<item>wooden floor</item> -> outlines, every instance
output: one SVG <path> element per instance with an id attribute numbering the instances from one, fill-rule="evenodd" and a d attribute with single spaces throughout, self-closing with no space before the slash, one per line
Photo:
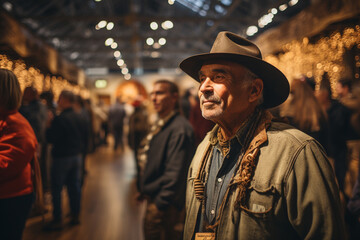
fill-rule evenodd
<path id="1" fill-rule="evenodd" d="M 135 164 L 132 151 L 127 148 L 123 151 L 114 152 L 110 146 L 103 146 L 98 148 L 95 153 L 89 155 L 87 159 L 87 165 L 88 173 L 82 195 L 82 207 L 80 219 L 81 224 L 77 226 L 72 226 L 66 225 L 62 231 L 46 232 L 42 230 L 43 222 L 41 217 L 32 217 L 28 219 L 23 237 L 24 240 L 111 240 L 143 240 L 142 225 L 142 218 L 145 207 L 145 203 L 137 203 L 135 200 Z M 66 193 L 64 190 L 63 195 L 63 215 L 65 216 L 69 213 Z M 51 211 L 45 215 L 45 221 L 51 221 Z M 46 198 L 51 199 L 50 194 Z"/>

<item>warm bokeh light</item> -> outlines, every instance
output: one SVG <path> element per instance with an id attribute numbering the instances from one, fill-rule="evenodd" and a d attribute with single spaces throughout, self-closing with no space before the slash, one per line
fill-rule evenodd
<path id="1" fill-rule="evenodd" d="M 165 45 L 166 43 L 166 39 L 164 38 L 160 38 L 158 41 L 159 44 L 161 45 Z"/>
<path id="2" fill-rule="evenodd" d="M 114 39 L 112 38 L 107 38 L 105 42 L 105 46 L 110 46 L 114 41 Z"/>
<path id="3" fill-rule="evenodd" d="M 54 94 L 54 98 L 56 101 L 59 95 L 60 95 L 61 91 L 65 89 L 73 91 L 76 94 L 80 94 L 84 98 L 89 98 L 90 94 L 89 90 L 81 87 L 77 85 L 70 84 L 65 78 L 48 75 L 45 75 L 40 72 L 40 70 L 33 67 L 27 67 L 23 60 L 12 60 L 5 55 L 0 55 L 0 68 L 4 68 L 13 71 L 17 77 L 19 81 L 22 90 L 27 87 L 31 86 L 35 87 L 38 91 L 40 93 L 44 91 L 51 90 Z"/>
<path id="4" fill-rule="evenodd" d="M 146 41 L 147 45 L 152 46 L 150 45 L 154 44 L 154 39 L 152 38 L 147 38 Z"/>
<path id="5" fill-rule="evenodd" d="M 341 32 L 333 32 L 330 36 L 324 37 L 315 43 L 309 43 L 309 39 L 305 38 L 301 41 L 294 41 L 283 46 L 283 53 L 276 55 L 270 55 L 264 58 L 268 62 L 279 68 L 287 77 L 290 82 L 293 78 L 303 74 L 309 76 L 313 76 L 318 86 L 325 71 L 328 72 L 330 79 L 332 90 L 335 90 L 335 85 L 342 75 L 345 69 L 344 54 L 346 51 L 359 44 L 360 44 L 360 26 L 358 25 L 353 28 L 347 28 Z"/>
<path id="6" fill-rule="evenodd" d="M 104 28 L 107 24 L 107 21 L 103 20 L 101 21 L 96 25 L 100 28 Z"/>
<path id="7" fill-rule="evenodd" d="M 124 63 L 125 63 L 123 59 L 119 59 L 118 61 L 117 59 L 117 65 L 120 66 L 124 65 Z"/>
<path id="8" fill-rule="evenodd" d="M 117 58 L 121 57 L 121 52 L 117 50 L 117 51 L 114 52 L 114 57 Z"/>
<path id="9" fill-rule="evenodd" d="M 153 30 L 157 30 L 158 28 L 158 24 L 155 22 L 151 22 L 150 24 L 150 28 Z"/>
<path id="10" fill-rule="evenodd" d="M 119 45 L 115 42 L 114 42 L 109 46 L 113 49 L 116 49 L 118 46 Z"/>
<path id="11" fill-rule="evenodd" d="M 114 23 L 113 22 L 109 22 L 108 24 L 107 22 L 106 29 L 108 30 L 112 30 L 114 27 Z"/>
<path id="12" fill-rule="evenodd" d="M 164 21 L 161 25 L 164 30 L 167 30 L 173 28 L 174 25 L 173 25 L 172 21 L 168 20 L 166 21 Z"/>

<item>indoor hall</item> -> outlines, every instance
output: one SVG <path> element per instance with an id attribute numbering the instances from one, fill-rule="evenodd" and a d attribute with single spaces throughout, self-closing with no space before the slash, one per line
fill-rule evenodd
<path id="1" fill-rule="evenodd" d="M 114 152 L 111 146 L 113 142 L 110 137 L 111 144 L 99 147 L 96 152 L 89 155 L 87 160 L 88 171 L 82 191 L 83 196 L 80 220 L 81 224 L 76 226 L 65 225 L 64 229 L 60 231 L 43 231 L 44 221 L 51 219 L 51 203 L 48 198 L 47 206 L 49 210 L 43 217 L 39 216 L 33 216 L 28 219 L 24 233 L 23 239 L 32 240 L 48 240 L 46 239 L 63 240 L 68 239 L 74 240 L 91 239 L 95 240 L 100 239 L 143 239 L 142 226 L 142 219 L 144 212 L 144 203 L 136 202 L 136 191 L 135 180 L 136 170 L 135 163 L 132 151 L 127 147 L 122 151 Z M 69 212 L 68 202 L 66 198 L 66 191 L 63 192 L 64 198 L 63 206 L 65 217 Z M 67 217 L 65 222 L 70 221 Z"/>
<path id="2" fill-rule="evenodd" d="M 147 234 L 167 234 L 172 239 L 191 239 L 197 233 L 210 237 L 217 231 L 217 238 L 237 238 L 226 234 L 240 233 L 243 239 L 260 238 L 294 239 L 319 232 L 338 239 L 359 239 L 360 221 L 360 123 L 360 2 L 355 0 L 66 0 L 1 0 L 0 5 L 0 85 L 0 135 L 0 240 L 4 231 L 17 235 L 13 239 L 141 239 Z M 248 165 L 240 159 L 256 131 L 239 131 L 246 127 L 253 128 L 270 119 L 270 113 L 272 123 L 287 124 L 280 132 L 297 133 L 296 137 L 277 144 L 274 151 L 267 152 L 267 147 L 283 137 L 268 138 L 249 159 Z M 234 121 L 241 124 L 228 131 L 222 121 L 231 119 L 248 104 L 242 104 L 244 91 L 237 77 L 255 82 L 256 90 L 263 88 L 252 116 Z M 310 146 L 302 156 L 300 167 L 295 163 L 277 168 L 281 170 L 299 167 L 301 172 L 289 172 L 283 182 L 265 178 L 278 161 L 282 164 L 291 160 L 290 155 L 297 141 L 309 137 L 301 146 Z M 224 106 L 216 117 L 206 110 L 230 99 L 230 115 Z M 212 148 L 195 150 L 202 141 L 216 143 L 205 137 L 212 130 L 211 136 L 220 143 Z M 229 85 L 214 80 L 213 72 L 226 73 L 230 68 Z M 166 164 L 172 153 L 181 154 L 175 171 Z M 219 223 L 224 212 L 232 212 L 236 227 L 226 222 Z M 188 171 L 191 159 L 196 163 L 201 152 L 203 157 L 199 171 Z M 229 138 L 234 139 L 234 131 L 240 135 L 239 145 L 229 147 Z M 234 157 L 240 157 L 226 166 L 222 158 Z M 185 215 L 185 195 L 192 199 Z M 162 135 L 172 122 L 171 137 Z M 168 186 L 160 197 L 158 186 Z M 8 156 L 20 149 L 21 157 Z M 274 224 L 267 217 L 272 217 L 283 224 Z M 171 93 L 165 100 L 158 97 L 165 93 Z M 268 165 L 260 158 L 265 151 Z M 303 178 L 302 172 L 312 174 L 308 179 Z M 312 165 L 304 160 L 316 158 Z M 5 83 L 5 79 L 14 83 L 17 87 Z M 17 135 L 27 136 L 17 142 Z M 222 69 L 215 68 L 212 64 L 220 64 Z M 60 119 L 68 124 L 59 124 Z M 157 235 L 151 239 L 162 239 Z M 242 226 L 239 219 L 245 219 Z M 174 123 L 175 116 L 180 120 Z"/>

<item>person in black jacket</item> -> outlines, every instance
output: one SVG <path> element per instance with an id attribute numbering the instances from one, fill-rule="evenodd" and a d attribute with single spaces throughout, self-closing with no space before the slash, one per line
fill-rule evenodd
<path id="1" fill-rule="evenodd" d="M 81 195 L 81 176 L 82 162 L 81 155 L 84 141 L 83 137 L 86 126 L 82 122 L 79 114 L 74 111 L 73 106 L 75 99 L 75 95 L 70 91 L 65 90 L 60 93 L 58 103 L 58 107 L 61 113 L 53 119 L 49 119 L 48 128 L 46 131 L 46 135 L 48 142 L 53 144 L 52 152 L 51 183 L 51 188 L 53 207 L 53 220 L 45 228 L 45 230 L 58 230 L 62 228 L 61 194 L 64 183 L 66 184 L 70 201 L 71 219 L 70 224 L 79 224 L 79 219 Z"/>
<path id="2" fill-rule="evenodd" d="M 182 229 L 175 229 L 175 226 L 181 226 L 184 220 L 182 212 L 185 201 L 185 196 L 186 174 L 195 149 L 193 129 L 185 117 L 179 114 L 179 93 L 177 85 L 167 80 L 158 80 L 154 85 L 151 95 L 151 99 L 159 118 L 151 128 L 150 132 L 144 139 L 138 152 L 138 156 L 140 168 L 139 181 L 140 199 L 148 199 L 144 225 L 145 239 L 154 239 L 158 240 L 165 239 L 180 239 L 181 235 Z"/>

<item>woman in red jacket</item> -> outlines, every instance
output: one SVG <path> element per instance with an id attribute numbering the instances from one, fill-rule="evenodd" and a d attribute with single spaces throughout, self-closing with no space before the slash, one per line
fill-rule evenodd
<path id="1" fill-rule="evenodd" d="M 11 71 L 4 69 L 0 69 L 0 239 L 21 239 L 27 217 L 32 205 L 33 199 L 33 185 L 31 175 L 31 162 L 34 157 L 37 145 L 37 141 L 33 130 L 27 120 L 17 111 L 21 102 L 21 89 L 17 78 Z"/>

